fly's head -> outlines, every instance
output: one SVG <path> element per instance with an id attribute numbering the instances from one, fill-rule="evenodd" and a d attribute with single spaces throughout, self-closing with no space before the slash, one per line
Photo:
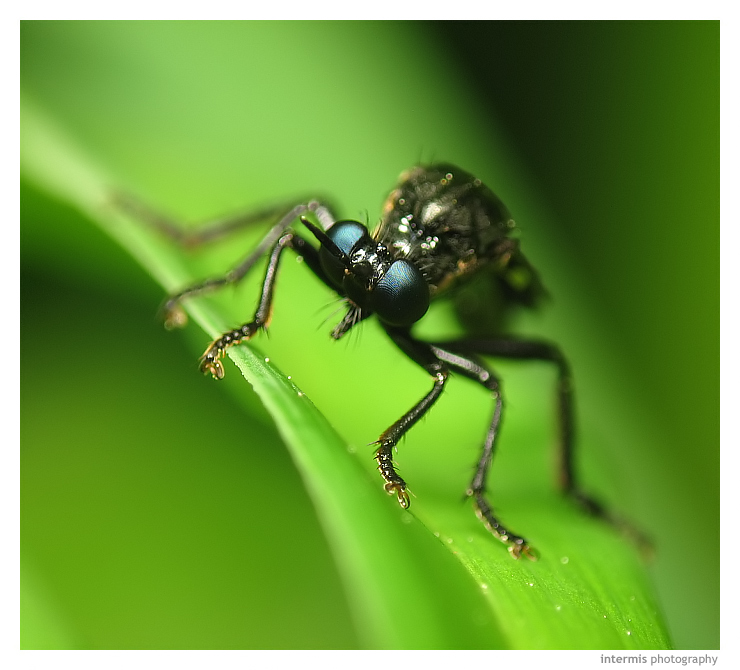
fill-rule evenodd
<path id="1" fill-rule="evenodd" d="M 319 258 L 323 271 L 339 292 L 350 300 L 348 313 L 332 332 L 332 337 L 337 340 L 354 325 L 373 313 L 385 324 L 398 327 L 409 327 L 424 316 L 428 309 L 430 301 L 430 288 L 421 272 L 412 262 L 402 258 L 395 258 L 384 244 L 374 239 L 365 226 L 356 221 L 338 221 L 325 232 L 302 217 L 302 221 L 320 242 Z"/>

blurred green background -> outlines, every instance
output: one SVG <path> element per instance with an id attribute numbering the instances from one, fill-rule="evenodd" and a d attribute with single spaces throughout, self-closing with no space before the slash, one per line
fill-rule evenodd
<path id="1" fill-rule="evenodd" d="M 676 648 L 719 648 L 719 23 L 233 23 L 23 22 L 21 26 L 21 89 L 24 99 L 43 110 L 124 186 L 179 217 L 195 220 L 293 196 L 329 194 L 341 216 L 377 219 L 380 204 L 400 171 L 421 160 L 448 159 L 484 178 L 515 214 L 527 252 L 555 298 L 543 313 L 522 318 L 521 329 L 559 341 L 573 362 L 578 396 L 581 468 L 589 485 L 644 524 L 656 539 L 658 554 L 650 569 Z M 195 361 L 206 339 L 195 327 L 167 334 L 155 318 L 162 290 L 87 219 L 22 178 L 21 265 L 22 380 L 21 385 L 21 647 L 32 648 L 352 648 L 360 644 L 329 548 L 304 489 L 275 429 L 248 389 L 229 394 L 197 374 Z M 294 264 L 286 262 L 270 335 L 254 344 L 294 378 L 359 453 L 428 383 L 368 324 L 347 345 L 327 340 L 337 305 Z M 404 443 L 404 467 L 422 480 L 442 468 L 417 443 L 457 439 L 469 462 L 486 421 L 486 397 L 450 386 L 449 399 Z M 517 384 L 542 384 L 542 407 L 548 408 L 550 376 L 501 364 L 512 415 L 541 410 L 516 404 Z M 456 414 L 472 403 L 479 414 L 467 437 L 458 437 Z M 253 277 L 235 293 L 250 314 L 259 277 Z M 348 390 L 344 373 L 352 365 L 360 381 Z M 506 439 L 517 444 L 516 419 L 510 420 Z M 531 451 L 540 460 L 550 458 L 541 444 Z M 253 539 L 270 536 L 255 552 Z M 240 384 L 235 373 L 224 384 Z"/>

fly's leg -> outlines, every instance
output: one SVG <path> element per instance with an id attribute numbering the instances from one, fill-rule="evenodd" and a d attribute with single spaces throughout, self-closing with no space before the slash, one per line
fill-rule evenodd
<path id="1" fill-rule="evenodd" d="M 393 449 L 404 434 L 425 414 L 441 395 L 448 377 L 448 371 L 443 364 L 438 363 L 427 366 L 432 374 L 434 380 L 432 389 L 416 405 L 385 431 L 381 435 L 376 444 L 380 445 L 376 451 L 374 456 L 378 464 L 378 469 L 385 482 L 384 488 L 389 495 L 396 495 L 398 501 L 402 508 L 407 509 L 410 505 L 410 501 L 405 480 L 398 474 L 393 459 Z"/>
<path id="2" fill-rule="evenodd" d="M 485 355 L 510 359 L 537 360 L 553 363 L 557 368 L 558 374 L 557 387 L 559 428 L 558 473 L 559 485 L 562 491 L 590 515 L 599 518 L 613 526 L 633 541 L 644 554 L 651 554 L 652 544 L 645 534 L 624 518 L 612 512 L 601 503 L 582 490 L 576 477 L 574 465 L 574 395 L 570 368 L 567 361 L 558 347 L 548 342 L 510 338 L 499 339 L 473 339 L 442 343 L 436 345 L 459 354 Z"/>
<path id="3" fill-rule="evenodd" d="M 536 556 L 526 540 L 507 529 L 494 514 L 494 511 L 486 496 L 486 480 L 493 459 L 495 446 L 500 427 L 502 412 L 502 398 L 498 378 L 474 356 L 463 355 L 432 345 L 433 353 L 446 363 L 449 367 L 478 382 L 490 392 L 494 400 L 494 410 L 480 457 L 476 465 L 474 477 L 466 492 L 467 496 L 473 498 L 473 503 L 476 514 L 490 532 L 507 547 L 512 556 L 517 559 L 524 555 L 531 560 L 536 560 Z"/>
<path id="4" fill-rule="evenodd" d="M 378 441 L 380 445 L 375 455 L 379 469 L 385 481 L 385 490 L 390 494 L 395 494 L 401 507 L 407 508 L 410 504 L 406 483 L 398 474 L 392 459 L 392 451 L 400 439 L 429 409 L 442 393 L 450 371 L 455 370 L 480 383 L 493 394 L 495 401 L 494 413 L 474 478 L 466 494 L 473 498 L 476 513 L 493 535 L 505 544 L 514 558 L 524 555 L 534 560 L 534 555 L 526 540 L 508 530 L 494 515 L 493 510 L 485 495 L 486 476 L 493 456 L 494 445 L 500 423 L 502 402 L 497 378 L 474 358 L 449 351 L 441 347 L 420 341 L 412 337 L 407 329 L 400 329 L 384 326 L 385 330 L 401 350 L 433 376 L 434 384 L 430 392 L 408 412 L 382 434 Z"/>
<path id="5" fill-rule="evenodd" d="M 310 211 L 315 212 L 323 228 L 327 228 L 335 221 L 326 206 L 313 199 L 306 199 L 305 203 L 296 205 L 295 201 L 276 204 L 220 218 L 205 221 L 189 227 L 158 211 L 128 193 L 118 191 L 111 194 L 110 202 L 116 208 L 176 243 L 186 248 L 194 248 L 227 236 L 243 228 L 262 222 L 289 217 L 288 224 L 301 214 Z"/>
<path id="6" fill-rule="evenodd" d="M 249 225 L 282 215 L 279 220 L 268 232 L 253 251 L 225 275 L 207 279 L 189 286 L 168 298 L 161 309 L 166 327 L 170 329 L 185 326 L 187 317 L 180 304 L 183 299 L 206 293 L 227 285 L 238 283 L 267 252 L 276 245 L 281 236 L 298 217 L 309 212 L 313 212 L 323 228 L 327 230 L 334 222 L 334 218 L 327 206 L 315 199 L 292 206 L 287 212 L 284 205 L 271 207 L 227 218 L 206 222 L 188 229 L 166 216 L 155 211 L 129 195 L 117 193 L 113 197 L 113 204 L 124 212 L 182 246 L 190 248 L 214 241 Z"/>
<path id="7" fill-rule="evenodd" d="M 180 327 L 186 322 L 185 314 L 180 306 L 180 302 L 187 297 L 193 297 L 227 285 L 238 283 L 265 254 L 270 248 L 277 249 L 279 245 L 279 240 L 288 227 L 295 221 L 297 217 L 308 212 L 315 212 L 323 225 L 330 225 L 333 220 L 327 208 L 316 200 L 307 203 L 297 205 L 284 215 L 277 224 L 272 227 L 256 247 L 241 263 L 221 277 L 210 278 L 190 286 L 168 298 L 162 309 L 165 316 L 165 326 L 169 328 Z"/>
<path id="8" fill-rule="evenodd" d="M 434 355 L 429 345 L 414 339 L 407 329 L 394 328 L 383 324 L 384 328 L 396 344 L 413 360 L 426 370 L 433 378 L 433 387 L 423 398 L 390 427 L 383 432 L 375 444 L 379 445 L 374 457 L 378 464 L 378 469 L 385 482 L 384 488 L 389 495 L 396 495 L 399 504 L 406 510 L 410 505 L 410 501 L 405 480 L 398 474 L 393 459 L 393 451 L 400 439 L 433 405 L 442 393 L 449 374 L 448 366 Z"/>
<path id="9" fill-rule="evenodd" d="M 235 329 L 228 331 L 212 342 L 200 358 L 200 370 L 205 374 L 209 373 L 216 379 L 223 379 L 225 372 L 221 360 L 229 347 L 251 338 L 261 329 L 266 329 L 270 321 L 274 291 L 281 255 L 285 249 L 290 248 L 303 258 L 304 262 L 309 269 L 328 286 L 333 286 L 321 267 L 318 252 L 304 239 L 289 231 L 280 237 L 270 253 L 259 302 L 252 320 Z"/>

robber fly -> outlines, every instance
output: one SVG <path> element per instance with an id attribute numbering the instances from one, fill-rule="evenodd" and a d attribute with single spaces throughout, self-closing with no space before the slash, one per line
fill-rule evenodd
<path id="1" fill-rule="evenodd" d="M 373 315 L 396 346 L 431 376 L 432 388 L 377 438 L 375 456 L 386 492 L 395 496 L 402 509 L 410 506 L 406 481 L 399 475 L 392 455 L 400 439 L 425 415 L 440 397 L 452 372 L 475 380 L 493 396 L 493 412 L 473 477 L 466 490 L 478 517 L 495 537 L 505 544 L 513 557 L 536 558 L 528 542 L 501 524 L 486 494 L 486 483 L 501 423 L 502 403 L 499 380 L 482 356 L 549 361 L 556 367 L 559 423 L 559 476 L 561 489 L 592 514 L 618 523 L 600 504 L 581 492 L 575 481 L 573 466 L 573 396 L 570 369 L 559 348 L 551 343 L 500 335 L 472 336 L 446 341 L 425 341 L 413 336 L 412 327 L 424 317 L 432 301 L 448 296 L 454 298 L 477 278 L 487 277 L 498 299 L 480 308 L 480 319 L 505 315 L 514 305 L 533 307 L 545 293 L 538 276 L 512 236 L 516 224 L 500 199 L 476 177 L 452 164 L 417 166 L 403 173 L 397 185 L 384 202 L 380 222 L 372 232 L 358 220 L 336 220 L 327 204 L 313 199 L 290 207 L 242 262 L 226 274 L 194 284 L 167 299 L 164 308 L 168 327 L 182 326 L 186 319 L 180 303 L 185 299 L 240 281 L 259 260 L 267 255 L 267 266 L 257 308 L 251 320 L 225 333 L 209 344 L 200 360 L 200 370 L 220 380 L 226 374 L 222 360 L 227 349 L 251 338 L 268 325 L 280 261 L 286 248 L 302 257 L 306 267 L 346 302 L 346 313 L 330 334 L 336 340 Z M 118 205 L 181 243 L 195 244 L 219 237 L 234 229 L 276 215 L 272 208 L 188 232 L 129 197 L 118 196 Z M 318 243 L 318 248 L 297 233 L 301 225 Z M 319 225 L 306 218 L 311 213 Z"/>

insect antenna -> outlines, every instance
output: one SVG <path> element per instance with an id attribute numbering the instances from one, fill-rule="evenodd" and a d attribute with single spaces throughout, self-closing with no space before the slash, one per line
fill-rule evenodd
<path id="1" fill-rule="evenodd" d="M 344 254 L 329 236 L 323 230 L 312 223 L 305 217 L 301 216 L 300 220 L 316 238 L 322 246 L 346 267 L 349 268 L 349 262 L 345 253 Z"/>

